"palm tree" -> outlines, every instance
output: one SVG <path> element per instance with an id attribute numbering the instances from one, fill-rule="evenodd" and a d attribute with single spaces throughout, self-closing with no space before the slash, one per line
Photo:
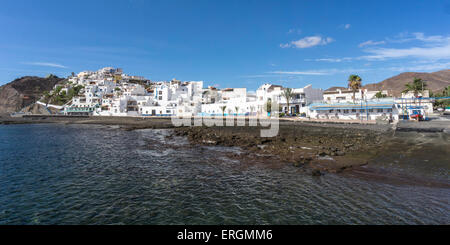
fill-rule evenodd
<path id="1" fill-rule="evenodd" d="M 265 106 L 266 112 L 270 114 L 272 109 L 272 100 L 269 98 L 266 103 Z"/>
<path id="2" fill-rule="evenodd" d="M 220 109 L 221 107 L 223 118 L 224 116 L 225 111 L 227 107 L 228 106 L 221 106 Z"/>
<path id="3" fill-rule="evenodd" d="M 282 93 L 281 95 L 286 99 L 287 105 L 287 114 L 290 114 L 290 102 L 294 95 L 293 93 L 293 89 L 289 88 L 286 88 Z"/>
<path id="4" fill-rule="evenodd" d="M 360 89 L 362 86 L 362 80 L 360 76 L 352 74 L 352 75 L 349 76 L 348 82 L 348 86 L 353 92 L 353 102 L 355 102 L 355 97 L 356 91 Z"/>
<path id="5" fill-rule="evenodd" d="M 418 97 L 419 92 L 423 92 L 424 90 L 427 86 L 426 82 L 422 81 L 422 79 L 418 78 L 414 78 L 414 79 L 413 83 L 409 83 L 405 84 L 405 91 L 404 89 L 403 93 L 413 92 L 414 93 L 414 97 Z"/>

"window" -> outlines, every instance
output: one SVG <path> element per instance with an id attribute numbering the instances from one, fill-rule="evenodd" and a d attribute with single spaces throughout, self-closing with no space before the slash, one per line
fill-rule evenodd
<path id="1" fill-rule="evenodd" d="M 382 113 L 383 111 L 383 109 L 377 109 L 378 114 L 379 113 Z"/>
<path id="2" fill-rule="evenodd" d="M 356 109 L 352 109 L 352 113 L 356 113 L 357 112 Z"/>
<path id="3" fill-rule="evenodd" d="M 393 110 L 391 109 L 387 109 L 387 112 L 393 112 Z"/>
<path id="4" fill-rule="evenodd" d="M 333 109 L 329 110 L 329 113 L 332 113 L 333 111 Z"/>
<path id="5" fill-rule="evenodd" d="M 340 113 L 342 111 L 339 109 L 337 109 L 337 113 Z"/>
<path id="6" fill-rule="evenodd" d="M 349 112 L 349 110 L 348 109 L 344 109 L 344 114 L 348 114 Z"/>
<path id="7" fill-rule="evenodd" d="M 361 109 L 360 111 L 361 113 L 365 113 L 365 109 Z"/>
<path id="8" fill-rule="evenodd" d="M 369 109 L 368 111 L 369 113 L 373 112 L 373 109 Z"/>
<path id="9" fill-rule="evenodd" d="M 159 96 L 159 100 L 162 100 L 163 99 L 162 96 Z"/>
<path id="10" fill-rule="evenodd" d="M 159 91 L 159 95 L 162 95 L 162 91 Z"/>

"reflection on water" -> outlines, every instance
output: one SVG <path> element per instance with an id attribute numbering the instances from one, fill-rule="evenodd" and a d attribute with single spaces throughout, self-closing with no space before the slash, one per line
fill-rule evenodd
<path id="1" fill-rule="evenodd" d="M 274 169 L 259 165 L 244 166 L 241 162 L 227 158 L 223 151 L 241 154 L 238 148 L 208 147 L 191 147 L 185 138 L 168 138 L 168 130 L 139 130 L 131 132 L 104 126 L 80 125 L 10 125 L 0 127 L 0 224 L 450 224 L 450 188 L 444 187 L 393 183 L 351 176 L 328 174 L 320 178 L 310 176 L 300 169 L 289 166 Z M 411 143 L 416 149 L 399 157 L 380 156 L 380 169 L 393 169 L 398 172 L 420 175 L 448 183 L 449 162 L 446 156 L 424 154 L 434 149 L 437 153 L 448 150 L 429 146 L 429 142 L 423 144 Z M 393 145 L 404 147 L 393 141 Z"/>

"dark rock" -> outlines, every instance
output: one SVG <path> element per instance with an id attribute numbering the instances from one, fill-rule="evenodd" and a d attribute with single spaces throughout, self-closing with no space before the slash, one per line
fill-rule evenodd
<path id="1" fill-rule="evenodd" d="M 312 176 L 316 176 L 316 177 L 324 175 L 320 170 L 316 169 L 315 168 L 312 172 Z"/>
<path id="2" fill-rule="evenodd" d="M 318 155 L 322 157 L 329 155 L 328 154 L 328 152 L 323 151 L 318 154 Z"/>

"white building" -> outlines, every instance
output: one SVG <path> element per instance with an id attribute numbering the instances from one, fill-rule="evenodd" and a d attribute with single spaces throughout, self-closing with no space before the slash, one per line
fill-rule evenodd
<path id="1" fill-rule="evenodd" d="M 284 90 L 285 90 L 282 86 L 269 84 L 264 84 L 256 91 L 256 95 L 258 103 L 258 111 L 261 112 L 264 107 L 269 99 L 274 103 L 274 102 L 281 106 L 282 112 L 293 114 L 306 113 L 307 109 L 307 106 L 315 101 L 319 101 L 323 100 L 323 89 L 316 89 L 312 88 L 312 85 L 308 85 L 302 88 L 294 88 L 293 91 L 294 95 L 289 104 L 289 108 L 288 108 L 286 99 L 283 95 Z"/>
<path id="2" fill-rule="evenodd" d="M 363 121 L 368 120 L 376 120 L 378 119 L 391 121 L 395 121 L 399 120 L 399 112 L 396 107 L 394 100 L 390 99 L 382 99 L 378 100 L 361 101 L 358 103 L 340 102 L 342 103 L 314 103 L 310 105 L 309 110 L 309 117 L 313 119 L 327 119 L 352 120 L 359 120 Z"/>
<path id="3" fill-rule="evenodd" d="M 411 108 L 423 110 L 426 117 L 431 114 L 433 113 L 433 101 L 430 99 L 429 94 L 429 90 L 424 90 L 426 91 L 419 92 L 416 97 L 416 95 L 411 91 L 402 94 L 401 98 L 395 98 L 395 102 L 400 114 L 402 118 L 408 119 L 411 112 Z"/>
<path id="4" fill-rule="evenodd" d="M 184 82 L 174 79 L 168 82 L 164 81 L 152 83 L 142 77 L 126 75 L 120 68 L 106 67 L 95 72 L 89 71 L 80 72 L 77 76 L 71 76 L 69 79 L 72 85 L 81 85 L 85 87 L 80 92 L 80 96 L 73 98 L 72 103 L 66 106 L 65 113 L 70 115 L 83 114 L 105 116 L 185 116 L 208 115 L 254 115 L 262 115 L 268 100 L 272 100 L 284 110 L 293 113 L 303 112 L 309 104 L 316 100 L 322 100 L 323 91 L 319 89 L 313 89 L 311 85 L 301 88 L 293 89 L 294 96 L 290 102 L 289 109 L 282 95 L 284 88 L 280 86 L 269 84 L 264 84 L 254 93 L 247 93 L 247 88 L 229 88 L 221 90 L 211 87 L 203 89 L 203 81 L 194 81 Z M 135 82 L 130 80 L 136 80 L 145 82 Z"/>
<path id="5" fill-rule="evenodd" d="M 388 92 L 387 90 L 381 91 L 370 91 L 366 89 L 358 89 L 354 94 L 353 90 L 347 89 L 337 89 L 334 91 L 326 91 L 323 93 L 323 97 L 326 102 L 330 103 L 351 102 L 361 100 L 369 100 L 376 99 L 375 95 L 380 92 L 381 92 L 381 94 L 387 97 L 388 96 Z"/>

